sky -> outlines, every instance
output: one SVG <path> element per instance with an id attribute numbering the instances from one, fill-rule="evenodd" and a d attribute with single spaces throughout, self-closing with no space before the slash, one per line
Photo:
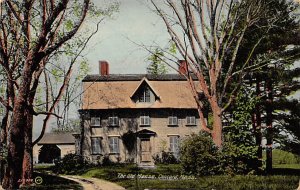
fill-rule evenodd
<path id="1" fill-rule="evenodd" d="M 163 47 L 167 45 L 169 36 L 160 18 L 150 9 L 148 0 L 120 0 L 120 5 L 119 12 L 115 13 L 112 19 L 108 19 L 101 25 L 101 29 L 94 37 L 90 46 L 89 52 L 87 55 L 91 70 L 90 74 L 97 74 L 99 70 L 98 65 L 98 60 L 105 60 L 109 62 L 110 66 L 110 73 L 119 74 L 125 74 L 146 73 L 147 62 L 148 52 L 137 44 L 141 44 L 149 46 L 157 43 Z M 105 1 L 94 0 L 96 5 L 101 6 Z"/>

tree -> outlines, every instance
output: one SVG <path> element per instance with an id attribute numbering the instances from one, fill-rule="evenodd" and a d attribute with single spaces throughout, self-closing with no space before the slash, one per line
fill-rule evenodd
<path id="1" fill-rule="evenodd" d="M 161 59 L 163 57 L 164 53 L 158 48 L 156 48 L 153 54 L 148 57 L 148 60 L 152 62 L 150 64 L 147 68 L 147 72 L 148 74 L 152 74 L 156 75 L 165 74 L 167 73 L 167 69 L 166 66 Z"/>
<path id="2" fill-rule="evenodd" d="M 282 139 L 289 139 L 286 135 L 290 136 L 294 136 L 292 130 L 290 133 L 288 128 L 293 128 L 293 126 L 287 126 L 287 122 L 291 116 L 288 110 L 295 110 L 289 101 L 294 102 L 296 100 L 289 100 L 288 96 L 299 89 L 299 82 L 297 79 L 300 73 L 298 68 L 293 67 L 295 60 L 299 60 L 300 55 L 299 24 L 298 17 L 296 11 L 300 6 L 290 1 L 280 0 L 266 6 L 266 12 L 270 15 L 277 15 L 280 19 L 274 22 L 273 26 L 265 36 L 261 43 L 253 54 L 253 58 L 249 61 L 254 64 L 258 63 L 263 66 L 254 70 L 247 76 L 248 80 L 244 82 L 244 86 L 251 85 L 249 90 L 256 93 L 248 93 L 255 96 L 259 99 L 252 114 L 252 123 L 258 151 L 257 156 L 262 161 L 262 138 L 265 137 L 267 141 L 266 154 L 267 152 L 267 170 L 270 171 L 272 167 L 272 150 L 273 140 L 276 143 L 283 142 Z M 250 47 L 254 45 L 256 39 L 260 38 L 261 31 L 261 26 L 263 26 L 265 21 L 263 19 L 253 26 L 246 32 L 244 40 L 241 46 L 241 50 L 237 57 L 238 62 L 242 62 L 247 59 L 247 54 L 243 53 L 248 51 Z M 294 138 L 296 143 L 298 138 Z"/>
<path id="3" fill-rule="evenodd" d="M 46 72 L 49 61 L 56 55 L 65 50 L 71 39 L 75 37 L 90 11 L 96 7 L 91 6 L 90 0 L 74 1 L 65 0 L 53 1 L 41 1 L 30 0 L 22 2 L 15 0 L 1 2 L 0 17 L 1 21 L 0 36 L 0 64 L 5 72 L 4 77 L 6 81 L 6 95 L 0 98 L 1 103 L 5 106 L 8 117 L 5 123 L 6 129 L 10 133 L 7 137 L 5 144 L 9 145 L 7 159 L 8 163 L 3 184 L 4 189 L 17 189 L 19 185 L 17 181 L 23 177 L 28 178 L 32 175 L 32 164 L 30 160 L 32 152 L 32 121 L 34 115 L 43 114 L 48 118 L 53 114 L 53 110 L 57 103 L 60 99 L 69 82 L 72 71 L 72 63 L 67 67 L 67 71 L 63 77 L 63 81 L 55 100 L 43 113 L 36 110 L 34 105 L 36 96 L 41 80 L 41 76 Z M 84 48 L 90 38 L 82 42 Z"/>
<path id="4" fill-rule="evenodd" d="M 263 34 L 269 31 L 273 23 L 278 19 L 275 14 L 269 18 L 264 9 L 266 5 L 273 2 L 270 0 L 251 0 L 238 1 L 232 0 L 228 1 L 220 0 L 211 0 L 207 1 L 201 0 L 184 0 L 177 2 L 170 0 L 164 0 L 166 6 L 158 6 L 162 4 L 151 0 L 155 9 L 164 22 L 168 32 L 176 46 L 181 58 L 185 59 L 189 72 L 185 75 L 189 83 L 198 106 L 198 110 L 201 122 L 202 128 L 210 133 L 214 142 L 218 147 L 222 147 L 222 114 L 231 104 L 240 87 L 246 72 L 258 66 L 259 65 L 250 65 L 250 60 L 254 51 L 264 37 Z M 265 24 L 260 28 L 264 31 L 245 54 L 247 55 L 247 59 L 243 63 L 237 64 L 237 55 L 245 34 L 249 28 L 257 23 L 261 18 L 265 19 Z M 213 120 L 212 126 L 207 126 L 204 116 L 205 107 L 203 101 L 207 101 L 212 114 Z M 197 77 L 197 82 L 194 82 L 192 74 Z"/>

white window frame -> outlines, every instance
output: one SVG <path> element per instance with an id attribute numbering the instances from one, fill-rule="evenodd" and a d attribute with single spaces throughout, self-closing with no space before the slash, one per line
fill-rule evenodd
<path id="1" fill-rule="evenodd" d="M 90 118 L 90 125 L 93 126 L 101 126 L 101 118 L 97 116 L 94 116 Z"/>
<path id="2" fill-rule="evenodd" d="M 168 119 L 168 125 L 173 126 L 177 126 L 178 124 L 178 120 L 177 116 L 169 116 Z"/>
<path id="3" fill-rule="evenodd" d="M 151 101 L 151 91 L 150 87 L 147 86 L 143 87 L 143 88 L 140 94 L 139 93 L 138 101 L 141 103 L 150 103 Z"/>
<path id="4" fill-rule="evenodd" d="M 119 137 L 117 136 L 110 136 L 109 138 L 108 136 L 109 146 L 109 150 L 111 154 L 119 154 L 120 152 L 120 148 L 119 144 L 120 146 Z"/>
<path id="5" fill-rule="evenodd" d="M 170 149 L 169 149 L 172 154 L 173 152 L 173 154 L 177 159 L 179 155 L 180 142 L 180 138 L 179 135 L 169 135 L 169 143 Z"/>
<path id="6" fill-rule="evenodd" d="M 91 149 L 93 155 L 102 154 L 102 148 L 101 144 L 102 138 L 100 137 L 91 137 L 91 147 L 92 151 Z"/>
<path id="7" fill-rule="evenodd" d="M 143 126 L 150 126 L 151 122 L 150 120 L 150 116 L 148 115 L 143 115 L 141 116 L 140 117 L 140 125 Z M 148 122 L 145 122 L 146 121 Z"/>
<path id="8" fill-rule="evenodd" d="M 108 125 L 111 126 L 119 126 L 119 120 L 118 116 L 110 116 L 112 117 L 108 117 Z"/>
<path id="9" fill-rule="evenodd" d="M 187 124 L 185 125 L 196 125 L 196 117 L 194 116 L 187 116 L 186 118 L 186 122 Z M 193 119 L 193 123 L 192 121 Z"/>

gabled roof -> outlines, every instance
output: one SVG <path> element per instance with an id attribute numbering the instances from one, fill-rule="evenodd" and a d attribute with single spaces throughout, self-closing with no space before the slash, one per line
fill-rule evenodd
<path id="1" fill-rule="evenodd" d="M 75 144 L 75 140 L 74 136 L 70 133 L 45 133 L 43 137 L 38 143 L 38 145 L 51 144 L 63 145 L 64 144 Z"/>
<path id="2" fill-rule="evenodd" d="M 148 78 L 144 77 L 139 84 L 136 89 L 135 89 L 130 97 L 131 98 L 135 97 L 134 96 L 142 86 L 143 85 L 145 84 L 149 86 L 149 87 L 153 92 L 155 96 L 159 98 L 159 95 L 151 85 L 147 79 Z"/>
<path id="3" fill-rule="evenodd" d="M 189 84 L 184 77 L 178 74 L 168 74 L 166 75 L 122 75 L 96 76 L 94 75 L 85 77 L 83 81 L 83 88 L 84 92 L 83 97 L 83 103 L 82 110 L 113 109 L 119 109 L 128 108 L 132 109 L 139 108 L 167 108 L 190 109 L 198 109 L 192 93 Z M 143 103 L 135 103 L 131 98 L 143 82 L 147 82 L 147 83 L 159 98 L 159 100 L 151 104 Z"/>
<path id="4" fill-rule="evenodd" d="M 144 78 L 146 78 L 150 81 L 186 81 L 186 79 L 183 75 L 175 74 L 164 74 L 160 75 L 152 74 L 112 74 L 108 75 L 103 75 L 105 76 L 97 75 L 88 75 L 81 81 L 86 82 L 98 82 L 117 81 L 140 81 Z M 193 77 L 196 79 L 196 78 L 194 75 Z"/>

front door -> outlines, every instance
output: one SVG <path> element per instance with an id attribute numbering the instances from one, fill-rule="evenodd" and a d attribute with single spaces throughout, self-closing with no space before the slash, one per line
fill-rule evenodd
<path id="1" fill-rule="evenodd" d="M 141 162 L 151 162 L 151 151 L 150 138 L 144 138 L 146 139 L 141 139 Z"/>

